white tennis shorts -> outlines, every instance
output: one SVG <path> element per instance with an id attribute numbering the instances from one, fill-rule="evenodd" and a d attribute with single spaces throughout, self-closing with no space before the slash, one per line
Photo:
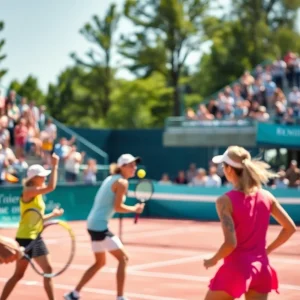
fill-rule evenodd
<path id="1" fill-rule="evenodd" d="M 104 252 L 108 251 L 109 252 L 114 250 L 121 249 L 124 247 L 121 241 L 118 237 L 114 235 L 108 230 L 102 231 L 100 232 L 96 231 L 88 230 L 89 233 L 91 237 L 92 252 L 97 253 Z"/>

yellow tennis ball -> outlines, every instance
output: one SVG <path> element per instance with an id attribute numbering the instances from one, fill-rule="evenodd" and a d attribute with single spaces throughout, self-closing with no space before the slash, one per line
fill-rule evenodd
<path id="1" fill-rule="evenodd" d="M 142 169 L 139 169 L 137 173 L 138 177 L 140 178 L 144 178 L 146 175 L 146 171 Z"/>

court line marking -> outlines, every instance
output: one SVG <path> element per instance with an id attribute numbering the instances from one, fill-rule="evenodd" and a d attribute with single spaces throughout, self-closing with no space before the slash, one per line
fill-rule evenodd
<path id="1" fill-rule="evenodd" d="M 129 256 L 131 251 L 133 252 L 152 253 L 162 254 L 186 255 L 193 255 L 198 254 L 199 258 L 206 258 L 211 256 L 215 254 L 215 252 L 211 251 L 206 252 L 200 251 L 194 251 L 182 249 L 183 250 L 164 249 L 146 248 L 135 246 L 134 246 L 127 248 L 128 250 Z M 286 258 L 287 254 L 279 254 L 275 253 L 269 256 L 270 261 L 271 261 L 288 264 L 296 265 L 300 265 L 300 255 L 299 258 Z M 81 248 L 89 248 L 91 247 L 89 243 L 78 243 L 75 245 Z M 177 258 L 179 259 L 174 259 L 174 261 L 179 261 L 187 259 L 185 258 Z M 159 262 L 152 262 L 154 263 L 144 264 L 147 265 L 147 266 L 151 264 L 156 264 Z M 165 260 L 160 263 L 165 262 L 167 262 Z"/>
<path id="2" fill-rule="evenodd" d="M 127 272 L 127 274 L 141 277 L 154 278 L 174 279 L 178 280 L 187 281 L 199 282 L 208 284 L 210 280 L 213 277 L 205 276 L 200 276 L 190 275 L 178 273 L 155 272 L 151 271 L 142 271 L 130 269 L 128 267 Z M 279 288 L 282 289 L 289 290 L 293 290 L 300 291 L 300 285 L 282 284 L 280 284 Z M 73 264 L 68 268 L 75 270 L 86 270 L 87 266 L 86 265 L 78 264 Z M 98 272 L 109 273 L 114 273 L 116 272 L 116 268 L 112 268 L 106 267 L 102 269 Z M 58 265 L 63 266 L 63 263 Z"/>
<path id="3" fill-rule="evenodd" d="M 157 296 L 156 296 L 145 294 L 133 293 L 129 292 L 125 295 L 131 298 L 149 300 L 185 300 L 187 299 L 180 298 Z M 96 294 L 105 295 L 115 296 L 116 295 L 116 291 L 115 290 L 111 290 L 94 288 L 89 288 L 85 287 L 84 289 L 83 287 L 83 292 Z M 32 280 L 22 280 L 18 283 L 28 286 L 36 286 L 43 287 L 43 284 L 40 282 Z M 66 292 L 71 290 L 75 287 L 73 285 L 63 284 L 54 284 L 54 289 L 66 290 Z M 7 280 L 6 278 L 0 277 L 0 281 L 2 282 L 6 282 Z"/>

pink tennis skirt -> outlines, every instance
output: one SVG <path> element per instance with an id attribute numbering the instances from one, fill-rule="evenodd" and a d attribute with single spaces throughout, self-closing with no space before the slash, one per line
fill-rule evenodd
<path id="1" fill-rule="evenodd" d="M 209 286 L 210 290 L 215 291 L 223 291 L 235 298 L 240 298 L 244 294 L 250 290 L 254 290 L 258 293 L 265 294 L 269 293 L 274 289 L 278 294 L 278 278 L 276 272 L 270 265 L 268 261 L 256 261 L 248 262 L 244 260 L 239 259 L 235 260 L 225 261 L 224 264 L 220 267 L 215 276 L 210 282 Z"/>

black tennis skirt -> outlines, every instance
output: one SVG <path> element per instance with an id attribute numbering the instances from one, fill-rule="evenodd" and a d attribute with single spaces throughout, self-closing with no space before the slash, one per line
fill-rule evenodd
<path id="1" fill-rule="evenodd" d="M 30 258 L 38 257 L 50 254 L 42 238 L 38 238 L 34 246 L 27 254 L 28 254 Z M 16 238 L 16 240 L 19 244 L 22 247 L 26 248 L 32 241 L 32 239 Z"/>

